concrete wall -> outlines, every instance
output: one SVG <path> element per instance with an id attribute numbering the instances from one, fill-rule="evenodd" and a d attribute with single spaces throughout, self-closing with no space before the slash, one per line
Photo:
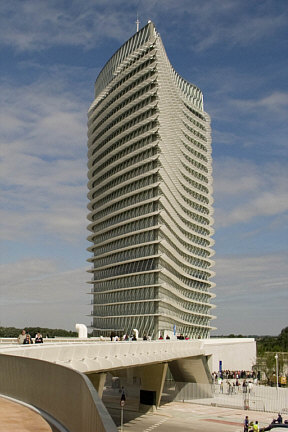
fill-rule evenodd
<path id="1" fill-rule="evenodd" d="M 1 384 L 0 391 L 2 394 L 16 399 L 36 407 L 58 421 L 68 432 L 118 432 L 116 427 L 94 388 L 87 377 L 83 374 L 69 368 L 44 361 L 7 355 L 0 355 L 0 380 Z"/>
<path id="2" fill-rule="evenodd" d="M 227 338 L 217 339 L 212 338 L 204 341 L 205 355 L 209 357 L 208 363 L 211 371 L 219 371 L 219 361 L 222 360 L 222 370 L 233 370 L 231 371 L 239 370 L 252 371 L 252 366 L 256 364 L 256 341 L 252 338 Z"/>

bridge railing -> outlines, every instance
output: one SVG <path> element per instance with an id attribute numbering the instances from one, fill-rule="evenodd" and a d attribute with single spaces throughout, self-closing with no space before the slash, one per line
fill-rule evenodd
<path id="1" fill-rule="evenodd" d="M 117 429 L 108 412 L 104 406 L 95 389 L 89 379 L 83 374 L 72 369 L 44 361 L 35 359 L 12 356 L 2 354 L 0 357 L 0 393 L 35 407 L 42 412 L 47 414 L 48 421 L 53 425 L 53 419 L 61 425 L 63 430 L 70 432 L 117 432 Z"/>

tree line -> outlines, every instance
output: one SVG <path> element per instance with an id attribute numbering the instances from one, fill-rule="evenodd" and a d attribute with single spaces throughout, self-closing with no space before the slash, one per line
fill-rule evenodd
<path id="1" fill-rule="evenodd" d="M 70 331 L 62 329 L 55 329 L 36 327 L 25 327 L 23 328 L 27 331 L 25 332 L 28 333 L 33 337 L 35 336 L 37 332 L 40 332 L 44 338 L 48 337 L 52 338 L 57 337 L 77 337 L 79 333 L 72 331 Z M 17 338 L 23 329 L 21 327 L 21 329 L 13 327 L 0 327 L 0 337 L 7 338 Z"/>
<path id="2" fill-rule="evenodd" d="M 283 352 L 283 353 L 288 351 L 288 327 L 282 329 L 281 333 L 277 336 L 267 336 L 257 337 L 255 338 L 257 345 L 257 355 L 261 356 L 265 353 L 270 352 Z"/>
<path id="3" fill-rule="evenodd" d="M 257 355 L 260 356 L 268 352 L 288 352 L 288 327 L 285 327 L 278 336 L 247 336 L 231 334 L 228 336 L 219 336 L 217 337 L 237 338 L 250 337 L 254 337 L 256 341 L 257 345 Z M 39 330 L 43 337 L 78 337 L 78 332 L 61 329 L 56 329 L 37 327 L 23 327 L 33 338 Z M 17 338 L 23 329 L 12 327 L 0 327 L 0 337 L 7 338 Z M 215 335 L 210 337 L 216 337 Z"/>
<path id="4" fill-rule="evenodd" d="M 267 336 L 247 335 L 245 336 L 241 334 L 235 335 L 237 334 L 230 334 L 227 336 L 216 336 L 212 335 L 211 338 L 246 338 L 248 337 L 255 338 L 257 346 L 257 355 L 262 355 L 268 352 L 288 352 L 288 327 L 285 327 L 278 336 Z"/>

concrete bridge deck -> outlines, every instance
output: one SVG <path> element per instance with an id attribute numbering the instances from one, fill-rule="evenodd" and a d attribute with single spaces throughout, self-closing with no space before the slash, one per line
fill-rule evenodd
<path id="1" fill-rule="evenodd" d="M 49 414 L 52 424 L 64 425 L 67 431 L 74 432 L 98 430 L 104 432 L 114 432 L 115 428 L 101 400 L 103 390 L 108 372 L 121 381 L 121 386 L 126 385 L 133 387 L 137 383 L 139 391 L 138 398 L 139 406 L 148 402 L 141 398 L 149 395 L 149 404 L 159 407 L 168 365 L 176 382 L 188 382 L 209 383 L 212 370 L 218 370 L 219 359 L 223 360 L 226 369 L 241 369 L 250 370 L 256 353 L 254 339 L 231 340 L 197 340 L 181 341 L 177 340 L 116 342 L 88 340 L 55 340 L 36 345 L 18 345 L 14 343 L 6 344 L 0 341 L 0 374 L 2 394 L 36 407 Z M 41 387 L 36 384 L 35 378 L 41 376 Z"/>
<path id="2" fill-rule="evenodd" d="M 107 370 L 162 362 L 176 360 L 176 359 L 193 357 L 205 354 L 203 343 L 197 340 L 189 341 L 167 341 L 107 342 L 95 342 L 85 341 L 69 343 L 57 342 L 56 339 L 54 343 L 48 343 L 29 345 L 20 345 L 0 346 L 0 353 L 30 358 L 52 362 L 60 365 L 69 367 L 83 373 L 107 371 Z"/>
<path id="3" fill-rule="evenodd" d="M 143 341 L 117 342 L 97 341 L 93 339 L 45 339 L 43 344 L 31 345 L 18 345 L 14 343 L 4 344 L 4 339 L 0 340 L 0 353 L 44 360 L 72 368 L 80 372 L 87 373 L 96 371 L 100 372 L 123 367 L 132 367 L 136 365 L 141 365 L 157 363 L 202 356 L 208 358 L 210 371 L 219 371 L 219 360 L 223 361 L 223 369 L 237 370 L 239 369 L 250 370 L 256 359 L 256 344 L 253 338 L 231 339 L 208 339 L 200 340 L 196 339 L 187 341 L 175 340 Z"/>

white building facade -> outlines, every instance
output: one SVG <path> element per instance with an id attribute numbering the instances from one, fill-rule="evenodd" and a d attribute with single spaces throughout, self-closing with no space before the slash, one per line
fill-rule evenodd
<path id="1" fill-rule="evenodd" d="M 172 67 L 168 59 L 160 37 L 153 24 L 150 22 L 120 48 L 104 66 L 95 83 L 95 98 L 88 112 L 88 177 L 89 219 L 91 263 L 93 304 L 92 319 L 94 336 L 107 335 L 111 333 L 126 334 L 138 329 L 140 337 L 146 334 L 156 338 L 162 333 L 176 332 L 195 338 L 207 338 L 212 328 L 210 324 L 214 283 L 210 280 L 212 276 L 213 232 L 211 133 L 209 115 L 203 110 L 203 98 L 200 90 L 179 76 Z"/>

